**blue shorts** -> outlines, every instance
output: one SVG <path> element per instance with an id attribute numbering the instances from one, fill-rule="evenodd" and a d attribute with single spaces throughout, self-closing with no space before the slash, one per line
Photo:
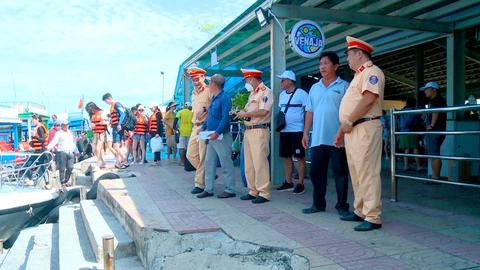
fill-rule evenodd
<path id="1" fill-rule="evenodd" d="M 145 141 L 146 137 L 146 135 L 144 134 L 133 134 L 133 140 L 141 140 Z"/>
<path id="2" fill-rule="evenodd" d="M 445 135 L 438 135 L 434 134 L 436 135 L 428 135 L 425 137 L 426 141 L 427 153 L 430 155 L 440 155 L 440 149 L 442 144 L 445 139 Z"/>
<path id="3" fill-rule="evenodd" d="M 123 137 L 123 130 L 119 131 L 118 131 L 116 126 L 114 127 L 112 127 L 112 143 L 121 143 L 121 141 Z"/>

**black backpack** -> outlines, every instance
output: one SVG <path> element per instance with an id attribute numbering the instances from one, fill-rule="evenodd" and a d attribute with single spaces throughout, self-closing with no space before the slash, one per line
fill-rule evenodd
<path id="1" fill-rule="evenodd" d="M 133 112 L 128 108 L 126 108 L 125 111 L 125 118 L 122 124 L 122 129 L 125 131 L 133 131 L 136 125 L 136 118 Z"/>

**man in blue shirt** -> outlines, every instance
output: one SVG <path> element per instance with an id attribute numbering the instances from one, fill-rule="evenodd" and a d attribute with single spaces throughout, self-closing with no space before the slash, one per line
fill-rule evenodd
<path id="1" fill-rule="evenodd" d="M 209 137 L 207 147 L 205 161 L 205 188 L 203 192 L 197 195 L 198 198 L 206 198 L 214 195 L 214 182 L 216 174 L 217 156 L 220 161 L 223 172 L 223 178 L 225 189 L 223 193 L 217 196 L 219 198 L 228 198 L 237 196 L 234 192 L 235 187 L 234 174 L 234 167 L 231 158 L 232 148 L 231 150 L 232 141 L 232 137 L 230 133 L 230 118 L 231 102 L 230 97 L 222 91 L 226 80 L 221 74 L 216 74 L 211 77 L 211 81 L 209 85 L 209 90 L 213 97 L 208 110 L 208 116 L 206 121 L 202 126 L 201 131 L 214 131 Z M 223 138 L 218 138 L 221 134 Z"/>
<path id="2" fill-rule="evenodd" d="M 327 184 L 327 175 L 329 162 L 330 160 L 334 175 L 337 194 L 337 203 L 335 207 L 341 216 L 348 214 L 349 206 L 347 202 L 348 186 L 348 166 L 344 147 L 336 148 L 333 144 L 333 140 L 340 125 L 339 116 L 339 106 L 349 84 L 337 76 L 336 72 L 339 66 L 339 58 L 337 54 L 333 52 L 324 52 L 320 57 L 320 63 L 319 67 L 322 78 L 319 82 L 313 85 L 310 91 L 306 107 L 305 123 L 302 143 L 305 148 L 308 148 L 310 127 L 313 125 L 310 148 L 311 154 L 311 163 L 310 172 L 313 188 L 313 205 L 309 208 L 303 209 L 303 213 L 308 214 L 325 211 L 326 203 L 325 197 Z"/>

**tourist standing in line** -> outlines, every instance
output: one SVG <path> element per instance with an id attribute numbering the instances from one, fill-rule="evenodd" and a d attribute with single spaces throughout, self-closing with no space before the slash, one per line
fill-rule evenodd
<path id="1" fill-rule="evenodd" d="M 137 164 L 143 164 L 145 159 L 146 153 L 145 143 L 146 139 L 146 135 L 148 131 L 148 118 L 145 113 L 145 109 L 143 105 L 139 105 L 137 108 L 136 123 L 133 134 L 133 150 L 139 148 L 139 151 L 135 151 L 136 155 L 135 154 Z"/>
<path id="2" fill-rule="evenodd" d="M 340 218 L 346 221 L 363 221 L 353 229 L 357 231 L 367 231 L 381 228 L 381 181 L 382 127 L 379 119 L 382 113 L 385 79 L 383 71 L 372 63 L 371 58 L 373 47 L 369 44 L 357 38 L 347 37 L 347 61 L 349 66 L 355 73 L 354 77 L 349 86 L 340 104 L 339 117 L 341 125 L 335 137 L 334 144 L 338 147 L 342 146 L 345 141 L 345 146 L 354 195 L 354 212 Z"/>
<path id="3" fill-rule="evenodd" d="M 205 84 L 205 77 L 206 71 L 197 67 L 192 67 L 187 70 L 187 72 L 191 78 L 194 89 L 192 93 L 192 107 L 193 117 L 192 119 L 193 127 L 190 138 L 188 143 L 186 156 L 193 167 L 196 169 L 194 183 L 194 187 L 191 192 L 193 194 L 197 194 L 203 192 L 205 185 L 205 175 L 204 162 L 206 151 L 206 142 L 198 139 L 198 132 L 206 120 L 208 113 L 207 109 L 210 105 L 212 97 Z"/>
<path id="4" fill-rule="evenodd" d="M 285 114 L 286 125 L 280 132 L 279 155 L 283 160 L 285 180 L 283 184 L 276 190 L 281 191 L 293 191 L 294 194 L 303 194 L 305 190 L 304 185 L 304 181 L 306 168 L 305 149 L 302 145 L 302 141 L 304 125 L 305 112 L 305 108 L 308 98 L 308 93 L 304 90 L 295 86 L 296 78 L 293 71 L 287 70 L 278 76 L 281 80 L 282 91 L 279 96 L 279 107 Z M 297 158 L 299 182 L 294 186 L 292 179 L 294 165 L 292 156 Z"/>
<path id="5" fill-rule="evenodd" d="M 183 167 L 185 161 L 186 151 L 192 131 L 193 126 L 192 122 L 193 116 L 192 108 L 190 103 L 186 101 L 184 108 L 177 113 L 177 117 L 179 124 L 179 142 L 178 146 L 180 153 L 180 160 L 179 165 Z"/>
<path id="6" fill-rule="evenodd" d="M 174 127 L 174 122 L 176 117 L 175 112 L 175 111 L 177 104 L 173 101 L 168 104 L 166 111 L 164 119 L 164 123 L 166 127 L 166 131 L 167 159 L 170 159 L 170 154 L 172 154 L 175 160 L 176 156 L 177 151 L 175 133 L 176 131 Z"/>
<path id="7" fill-rule="evenodd" d="M 337 196 L 337 202 L 335 207 L 340 215 L 345 215 L 349 213 L 349 204 L 347 203 L 348 191 L 348 168 L 346 155 L 344 147 L 336 148 L 333 144 L 335 135 L 340 126 L 339 115 L 339 109 L 341 101 L 347 89 L 349 84 L 338 76 L 337 73 L 339 66 L 339 58 L 337 54 L 333 52 L 323 52 L 320 57 L 319 69 L 322 76 L 322 79 L 311 87 L 309 94 L 306 110 L 305 125 L 302 142 L 305 149 L 308 148 L 310 129 L 313 123 L 310 148 L 311 158 L 310 174 L 313 186 L 313 203 L 311 207 L 302 210 L 303 213 L 308 214 L 325 211 L 326 205 L 325 197 L 327 188 L 329 163 L 331 162 L 331 167 L 333 171 Z"/>
<path id="8" fill-rule="evenodd" d="M 231 158 L 232 150 L 232 136 L 230 132 L 230 111 L 232 106 L 230 97 L 223 91 L 225 80 L 223 76 L 219 74 L 212 75 L 208 89 L 213 97 L 208 110 L 209 112 L 206 122 L 202 126 L 201 131 L 214 131 L 210 135 L 208 141 L 205 160 L 205 190 L 196 196 L 199 198 L 206 198 L 214 195 L 214 183 L 216 175 L 217 161 L 217 155 L 220 162 L 223 172 L 224 191 L 216 197 L 223 199 L 226 198 L 235 197 L 235 179 L 233 162 Z"/>
<path id="9" fill-rule="evenodd" d="M 430 109 L 435 108 L 441 108 L 447 106 L 446 100 L 440 95 L 439 90 L 439 84 L 435 81 L 431 81 L 424 86 L 419 89 L 423 92 L 428 100 L 428 106 Z M 427 131 L 435 131 L 440 132 L 446 130 L 446 113 L 441 113 L 435 112 L 426 114 L 426 119 Z M 440 150 L 441 146 L 445 139 L 445 135 L 431 134 L 425 136 L 426 141 L 427 155 L 440 155 Z M 431 178 L 436 180 L 440 179 L 440 175 L 442 164 L 442 160 L 437 158 L 430 159 L 432 173 Z M 432 182 L 425 182 L 430 184 L 434 182 Z"/>
<path id="10" fill-rule="evenodd" d="M 398 142 L 399 140 L 399 150 L 403 150 L 405 154 L 418 154 L 418 143 L 419 145 L 418 135 L 413 134 L 411 135 L 399 135 Z M 421 131 L 417 130 L 418 124 L 421 120 L 419 114 L 401 114 L 399 118 L 399 132 L 404 132 Z M 402 110 L 416 110 L 416 99 L 412 97 L 408 97 L 406 101 L 406 105 Z M 417 172 L 422 170 L 421 162 L 419 157 L 415 157 Z M 404 164 L 403 171 L 409 170 L 409 158 L 404 156 Z"/>
<path id="11" fill-rule="evenodd" d="M 152 112 L 152 114 L 149 119 L 149 131 L 152 139 L 153 138 L 158 138 L 162 136 L 163 130 L 163 117 L 161 112 L 156 103 L 152 102 L 150 105 L 150 109 Z M 156 165 L 160 165 L 161 156 L 161 152 L 159 151 L 155 151 L 154 154 L 154 161 Z"/>
<path id="12" fill-rule="evenodd" d="M 273 103 L 273 93 L 261 80 L 262 72 L 254 69 L 241 69 L 246 83 L 245 87 L 250 93 L 245 109 L 237 113 L 236 118 L 245 120 L 244 148 L 245 172 L 249 193 L 242 196 L 240 200 L 252 200 L 252 203 L 264 203 L 270 201 L 270 170 L 268 157 L 270 153 L 270 148 L 269 144 L 270 138 L 270 120 Z"/>

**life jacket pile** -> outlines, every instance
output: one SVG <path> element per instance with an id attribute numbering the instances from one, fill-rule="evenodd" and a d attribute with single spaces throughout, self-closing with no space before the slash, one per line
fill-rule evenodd
<path id="1" fill-rule="evenodd" d="M 98 111 L 92 116 L 91 121 L 93 125 L 92 130 L 95 134 L 102 134 L 106 131 L 107 127 L 107 126 L 104 122 L 102 116 L 102 111 Z"/>
<path id="2" fill-rule="evenodd" d="M 48 132 L 44 124 L 40 123 L 35 129 L 35 132 L 33 137 L 32 138 L 32 147 L 35 152 L 40 152 L 44 150 L 45 148 L 45 140 L 48 136 Z M 44 142 L 40 142 L 39 139 L 38 129 L 42 128 L 44 132 Z"/>
<path id="3" fill-rule="evenodd" d="M 137 118 L 136 124 L 134 130 L 134 134 L 138 134 L 142 135 L 146 134 L 148 127 L 148 121 L 145 115 L 138 115 Z"/>

